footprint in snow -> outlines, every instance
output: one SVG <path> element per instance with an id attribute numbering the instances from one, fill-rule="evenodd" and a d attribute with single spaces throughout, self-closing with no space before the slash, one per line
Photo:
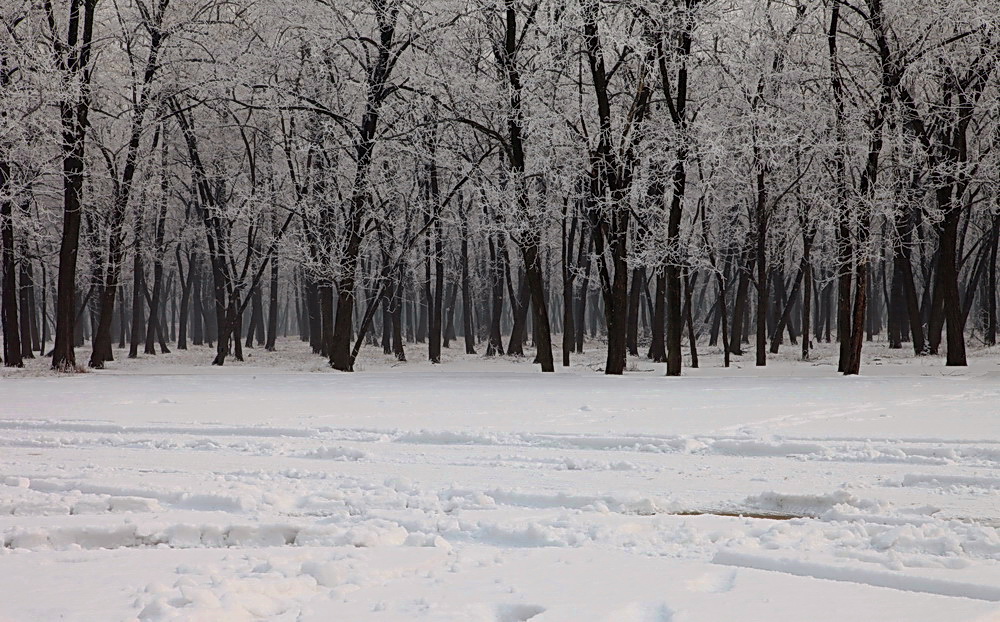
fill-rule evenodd
<path id="1" fill-rule="evenodd" d="M 691 591 L 707 593 L 723 593 L 728 592 L 733 589 L 736 578 L 736 571 L 723 571 L 721 572 L 707 572 L 700 575 L 689 580 L 685 583 L 685 587 Z"/>
<path id="2" fill-rule="evenodd" d="M 546 611 L 545 608 L 537 605 L 523 604 L 502 604 L 497 606 L 496 615 L 496 622 L 525 622 Z"/>

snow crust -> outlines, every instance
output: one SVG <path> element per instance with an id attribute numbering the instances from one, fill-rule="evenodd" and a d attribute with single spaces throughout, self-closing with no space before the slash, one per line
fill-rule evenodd
<path id="1" fill-rule="evenodd" d="M 370 354 L 356 375 L 327 372 L 296 343 L 286 341 L 275 357 L 212 370 L 200 363 L 207 351 L 114 364 L 108 371 L 57 378 L 36 367 L 0 379 L 0 620 L 276 620 L 647 621 L 782 620 L 1000 621 L 1000 375 L 992 355 L 979 356 L 967 370 L 946 370 L 932 360 L 893 361 L 861 378 L 839 378 L 829 366 L 778 361 L 766 370 L 706 368 L 674 380 L 639 362 L 622 378 L 603 377 L 584 363 L 544 376 L 524 361 L 455 356 L 442 365 L 398 365 Z"/>

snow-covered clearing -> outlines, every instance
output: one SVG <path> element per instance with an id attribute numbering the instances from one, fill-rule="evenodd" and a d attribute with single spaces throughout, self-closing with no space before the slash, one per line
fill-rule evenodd
<path id="1" fill-rule="evenodd" d="M 722 369 L 711 355 L 681 379 L 662 378 L 662 367 L 638 361 L 624 378 L 595 374 L 599 352 L 571 369 L 544 376 L 526 362 L 454 356 L 442 366 L 389 364 L 379 353 L 367 352 L 357 374 L 330 373 L 297 342 L 286 341 L 279 353 L 256 352 L 251 362 L 212 369 L 207 350 L 113 364 L 108 371 L 57 377 L 41 372 L 44 362 L 0 380 L 0 620 L 247 620 L 664 621 L 1000 620 L 1000 367 L 992 355 L 980 355 L 967 370 L 945 369 L 940 360 L 869 359 L 862 378 L 841 378 L 830 365 L 776 361 L 766 369 Z"/>

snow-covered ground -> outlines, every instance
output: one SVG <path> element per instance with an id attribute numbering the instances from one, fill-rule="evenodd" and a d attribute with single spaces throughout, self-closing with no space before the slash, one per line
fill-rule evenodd
<path id="1" fill-rule="evenodd" d="M 411 348 L 411 363 L 397 365 L 369 347 L 353 375 L 331 372 L 299 342 L 287 340 L 275 354 L 254 350 L 247 363 L 212 369 L 207 349 L 113 363 L 107 371 L 59 377 L 44 372 L 43 360 L 0 377 L 0 620 L 246 620 L 663 621 L 1000 621 L 1000 367 L 996 353 L 979 352 L 966 370 L 945 369 L 941 360 L 869 348 L 863 377 L 839 378 L 827 349 L 817 363 L 795 362 L 793 347 L 762 371 L 746 360 L 725 371 L 712 351 L 683 378 L 664 378 L 662 367 L 637 360 L 623 378 L 601 375 L 599 350 L 553 375 L 542 375 L 526 361 L 450 355 L 440 367 L 417 361 L 423 353 Z"/>

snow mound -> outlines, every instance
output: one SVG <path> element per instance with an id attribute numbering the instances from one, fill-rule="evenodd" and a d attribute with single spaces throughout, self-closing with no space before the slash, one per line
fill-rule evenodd
<path id="1" fill-rule="evenodd" d="M 352 448 L 339 446 L 323 446 L 306 452 L 301 455 L 303 458 L 320 459 L 343 461 L 358 461 L 370 458 L 370 454 L 364 451 Z"/>

